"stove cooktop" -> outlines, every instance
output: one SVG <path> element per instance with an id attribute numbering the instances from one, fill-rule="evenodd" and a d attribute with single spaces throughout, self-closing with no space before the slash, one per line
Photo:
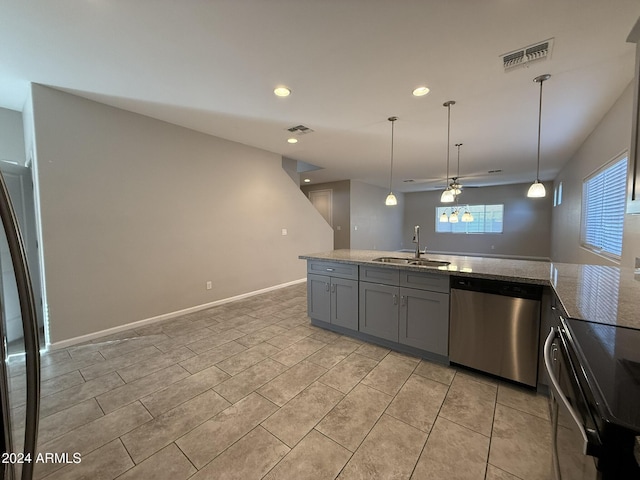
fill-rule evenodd
<path id="1" fill-rule="evenodd" d="M 607 421 L 632 430 L 640 436 L 640 330 L 589 322 L 570 318 L 567 322 L 580 349 L 585 362 L 584 369 L 587 375 L 597 387 L 604 403 L 605 408 L 603 412 Z"/>

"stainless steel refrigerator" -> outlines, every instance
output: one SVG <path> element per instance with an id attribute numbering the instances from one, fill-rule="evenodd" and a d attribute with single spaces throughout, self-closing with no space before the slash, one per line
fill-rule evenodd
<path id="1" fill-rule="evenodd" d="M 0 267 L 2 271 L 0 278 L 0 356 L 2 363 L 0 370 L 0 390 L 2 413 L 1 417 L 3 432 L 1 437 L 0 480 L 31 480 L 37 459 L 36 446 L 38 429 L 40 392 L 40 332 L 23 236 L 12 204 L 4 176 L 0 172 L 0 216 L 2 228 L 0 242 Z M 7 292 L 16 297 L 15 308 L 6 309 L 11 302 L 7 297 Z"/>

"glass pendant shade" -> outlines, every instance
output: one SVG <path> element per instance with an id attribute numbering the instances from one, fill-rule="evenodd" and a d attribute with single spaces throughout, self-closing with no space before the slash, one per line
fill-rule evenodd
<path id="1" fill-rule="evenodd" d="M 388 206 L 393 206 L 397 205 L 397 200 L 395 196 L 392 192 L 390 192 L 387 197 L 385 201 L 385 205 Z"/>
<path id="2" fill-rule="evenodd" d="M 473 218 L 469 211 L 465 211 L 465 212 L 462 216 L 461 221 L 466 223 L 474 221 L 473 220 Z"/>
<path id="3" fill-rule="evenodd" d="M 442 193 L 440 201 L 443 203 L 450 203 L 454 201 L 454 196 L 453 192 L 450 188 L 446 188 Z"/>
<path id="4" fill-rule="evenodd" d="M 440 217 L 439 220 L 441 223 L 448 223 L 449 221 L 447 214 L 444 212 L 443 212 Z"/>
<path id="5" fill-rule="evenodd" d="M 458 223 L 458 215 L 457 211 L 454 211 L 449 218 L 449 222 L 452 223 Z"/>
<path id="6" fill-rule="evenodd" d="M 532 198 L 538 198 L 545 197 L 546 193 L 546 192 L 545 188 L 543 184 L 537 180 L 530 186 L 530 187 L 527 194 L 527 197 Z"/>

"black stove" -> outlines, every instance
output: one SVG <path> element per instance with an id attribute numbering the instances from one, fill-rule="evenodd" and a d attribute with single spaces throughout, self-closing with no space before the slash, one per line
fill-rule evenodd
<path id="1" fill-rule="evenodd" d="M 596 323 L 573 319 L 563 320 L 567 328 L 564 334 L 576 370 L 576 379 L 581 386 L 588 412 L 584 412 L 592 419 L 595 426 L 594 435 L 599 445 L 591 454 L 598 458 L 598 468 L 602 478 L 640 478 L 640 468 L 634 456 L 635 437 L 640 436 L 640 330 Z M 634 472 L 632 477 L 618 476 L 622 472 Z M 606 475 L 607 471 L 615 471 L 615 475 Z"/>
<path id="2" fill-rule="evenodd" d="M 568 319 L 567 322 L 580 355 L 581 364 L 592 389 L 598 402 L 599 413 L 604 421 L 635 431 L 640 436 L 640 330 L 594 323 L 580 320 Z"/>

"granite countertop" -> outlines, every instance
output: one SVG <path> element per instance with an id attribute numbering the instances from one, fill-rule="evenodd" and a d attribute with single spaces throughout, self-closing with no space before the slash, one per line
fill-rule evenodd
<path id="1" fill-rule="evenodd" d="M 375 258 L 386 256 L 410 258 L 414 256 L 406 252 L 391 252 L 367 250 L 351 250 L 345 249 L 302 255 L 298 258 L 308 260 L 313 259 L 355 264 L 369 264 L 384 268 L 398 268 L 452 275 L 501 280 L 550 286 L 554 289 L 569 317 L 600 323 L 640 329 L 640 280 L 633 269 L 594 265 L 584 265 L 524 260 L 466 256 L 426 254 L 423 258 L 452 262 L 448 266 L 435 268 L 431 267 L 387 264 L 372 261 Z"/>

